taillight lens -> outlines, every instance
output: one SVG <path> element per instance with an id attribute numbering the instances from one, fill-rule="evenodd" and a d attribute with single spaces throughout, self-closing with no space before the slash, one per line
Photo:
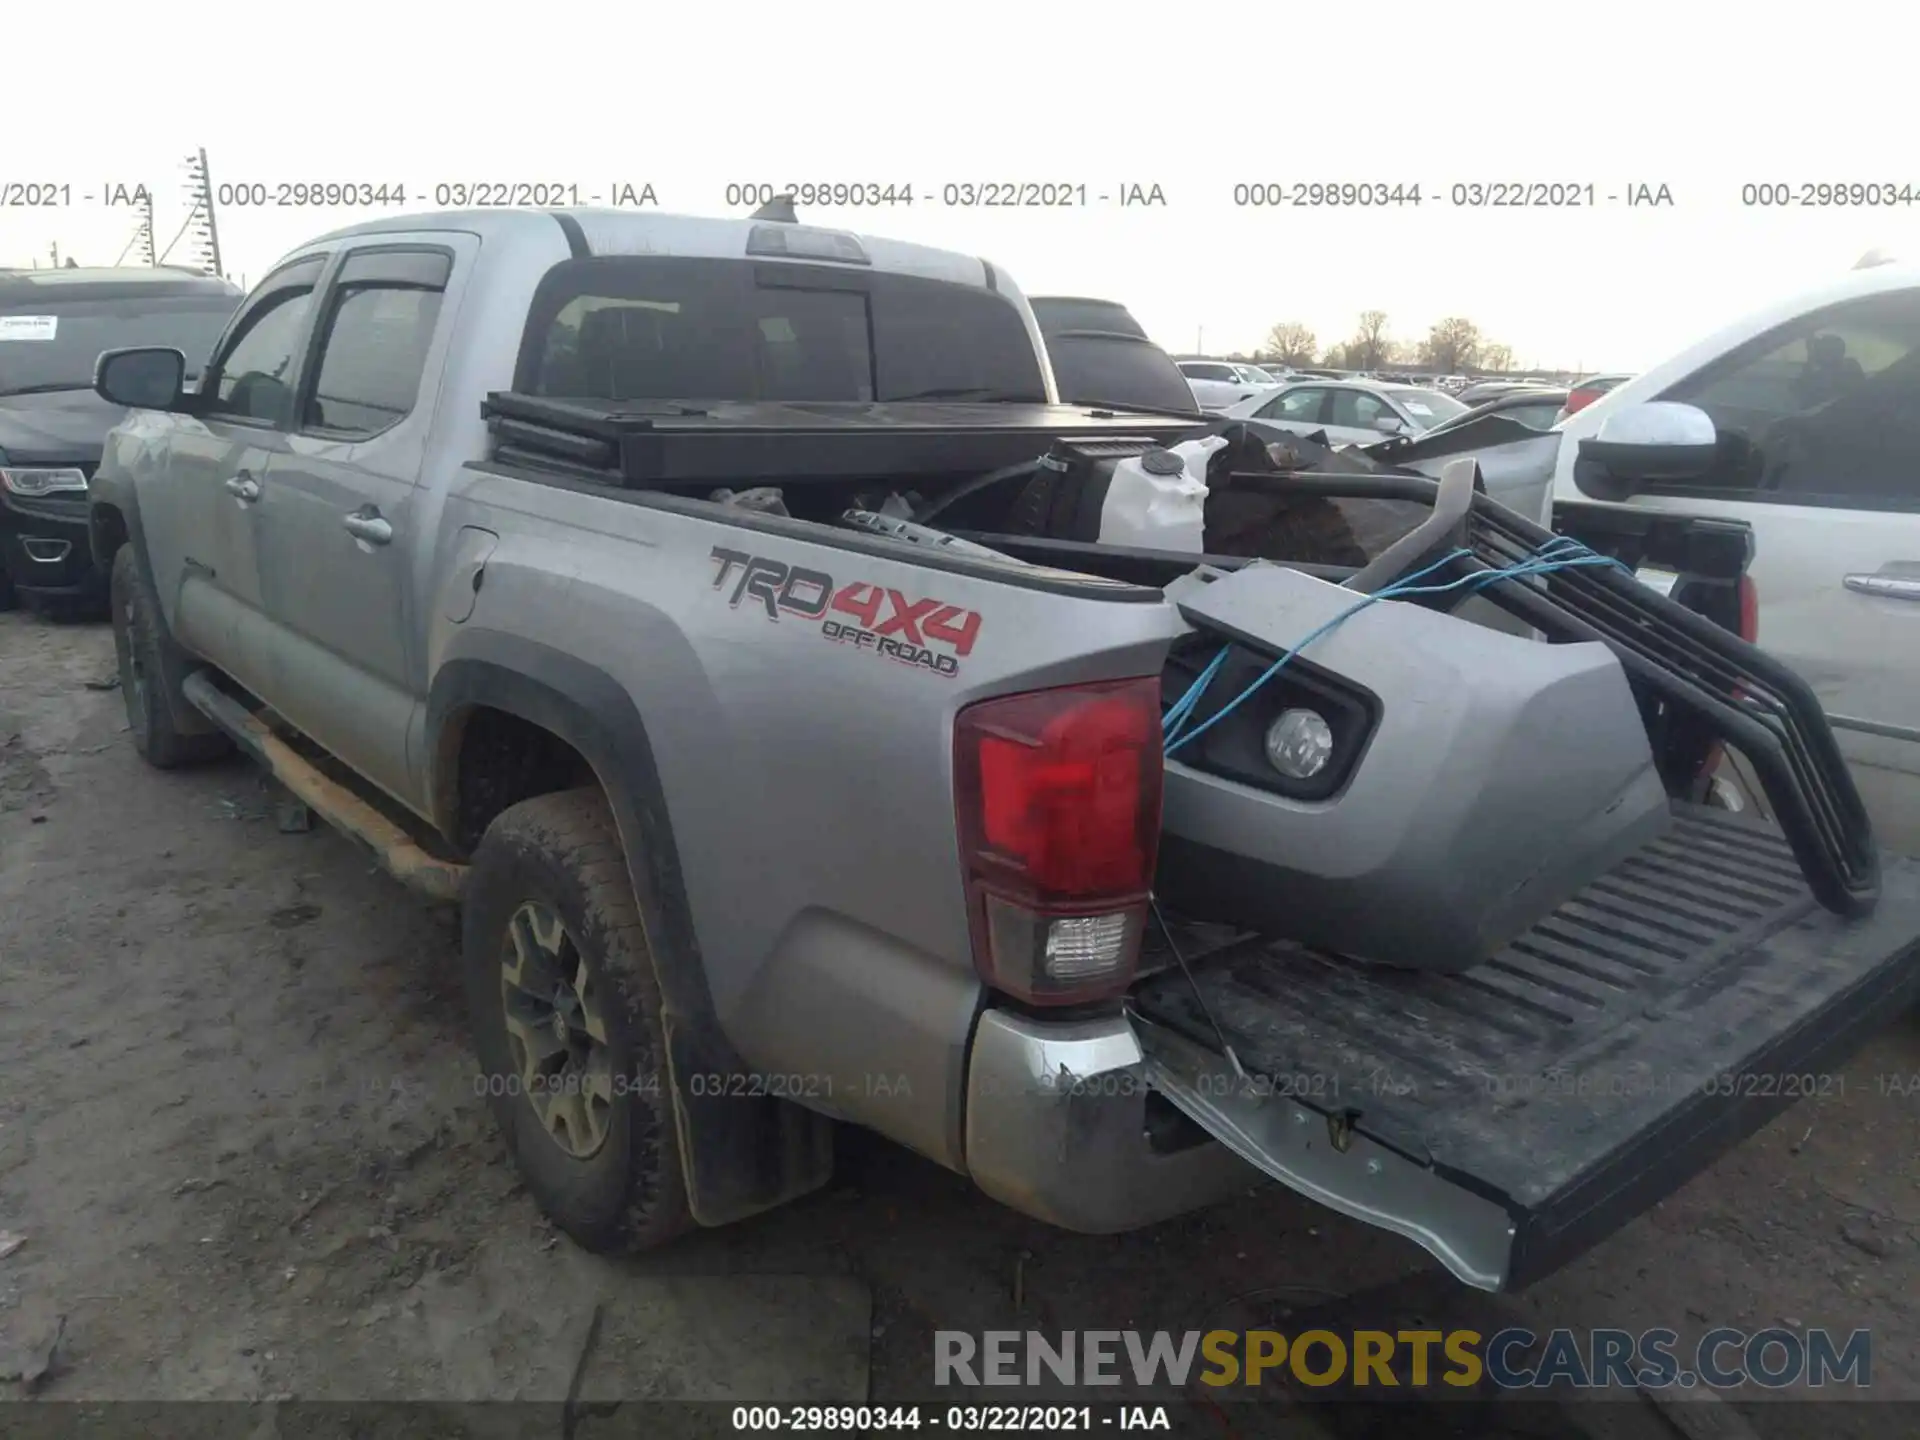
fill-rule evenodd
<path id="1" fill-rule="evenodd" d="M 1034 1005 L 1059 1005 L 1109 997 L 1127 988 L 1135 972 L 1157 854 L 1164 760 L 1160 723 L 1161 681 L 1153 677 L 1044 690 L 980 702 L 961 711 L 956 721 L 955 795 L 975 962 L 986 983 Z"/>
<path id="2" fill-rule="evenodd" d="M 1600 397 L 1603 391 L 1574 389 L 1569 395 L 1562 414 L 1567 417 L 1578 412 Z"/>

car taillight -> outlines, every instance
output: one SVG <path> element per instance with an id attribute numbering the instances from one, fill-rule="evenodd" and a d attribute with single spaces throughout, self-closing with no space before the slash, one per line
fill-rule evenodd
<path id="1" fill-rule="evenodd" d="M 955 730 L 955 797 L 975 964 L 986 984 L 1034 1005 L 1060 1005 L 1110 997 L 1130 985 L 1136 968 L 1158 847 L 1164 759 L 1160 720 L 1161 681 L 1153 677 L 1042 690 L 980 702 L 959 712 Z"/>
<path id="2" fill-rule="evenodd" d="M 1562 412 L 1563 417 L 1576 413 L 1600 397 L 1605 392 L 1598 390 L 1586 390 L 1576 389 L 1571 391 Z"/>

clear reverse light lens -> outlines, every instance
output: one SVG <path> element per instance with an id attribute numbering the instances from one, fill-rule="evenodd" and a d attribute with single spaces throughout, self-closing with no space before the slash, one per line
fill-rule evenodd
<path id="1" fill-rule="evenodd" d="M 84 473 L 76 468 L 20 467 L 0 467 L 0 482 L 9 492 L 28 497 L 42 496 L 57 492 L 87 492 L 88 486 Z"/>
<path id="2" fill-rule="evenodd" d="M 1289 709 L 1281 714 L 1268 729 L 1265 739 L 1265 753 L 1271 765 L 1282 775 L 1297 780 L 1311 779 L 1322 771 L 1330 761 L 1333 750 L 1333 734 L 1327 721 L 1318 713 L 1309 709 Z"/>

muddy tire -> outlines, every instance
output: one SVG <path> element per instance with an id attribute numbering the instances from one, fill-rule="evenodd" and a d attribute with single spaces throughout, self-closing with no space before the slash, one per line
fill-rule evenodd
<path id="1" fill-rule="evenodd" d="M 483 1089 L 525 1184 L 545 1215 L 584 1248 L 603 1253 L 651 1249 L 692 1228 L 667 1072 L 659 996 L 651 957 L 614 821 L 602 792 L 592 787 L 540 796 L 512 806 L 492 821 L 475 852 L 465 892 L 463 927 L 464 980 Z"/>
<path id="2" fill-rule="evenodd" d="M 19 606 L 19 595 L 6 568 L 4 560 L 0 560 L 0 612 L 12 611 Z"/>
<path id="3" fill-rule="evenodd" d="M 214 760 L 231 752 L 231 740 L 219 733 L 182 733 L 176 718 L 191 710 L 180 689 L 187 668 L 185 660 L 165 639 L 160 626 L 158 604 L 130 545 L 122 545 L 115 554 L 110 577 L 110 605 L 120 688 L 135 748 L 150 765 L 165 770 Z"/>

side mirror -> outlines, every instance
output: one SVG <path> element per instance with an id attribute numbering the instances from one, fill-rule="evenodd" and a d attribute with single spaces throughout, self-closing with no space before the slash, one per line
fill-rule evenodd
<path id="1" fill-rule="evenodd" d="M 1594 436 L 1580 441 L 1577 454 L 1582 466 L 1600 472 L 1625 494 L 1643 483 L 1683 481 L 1702 477 L 1712 469 L 1718 454 L 1718 437 L 1713 421 L 1705 412 L 1684 403 L 1656 401 L 1630 406 L 1606 417 Z"/>
<path id="2" fill-rule="evenodd" d="M 174 408 L 184 395 L 186 364 L 184 354 L 177 349 L 149 347 L 105 351 L 96 360 L 93 387 L 96 393 L 112 404 L 132 408 L 163 410 Z"/>
<path id="3" fill-rule="evenodd" d="M 1391 415 L 1381 415 L 1370 422 L 1370 428 L 1385 435 L 1394 435 L 1402 433 L 1405 428 L 1404 422 L 1399 418 Z"/>

